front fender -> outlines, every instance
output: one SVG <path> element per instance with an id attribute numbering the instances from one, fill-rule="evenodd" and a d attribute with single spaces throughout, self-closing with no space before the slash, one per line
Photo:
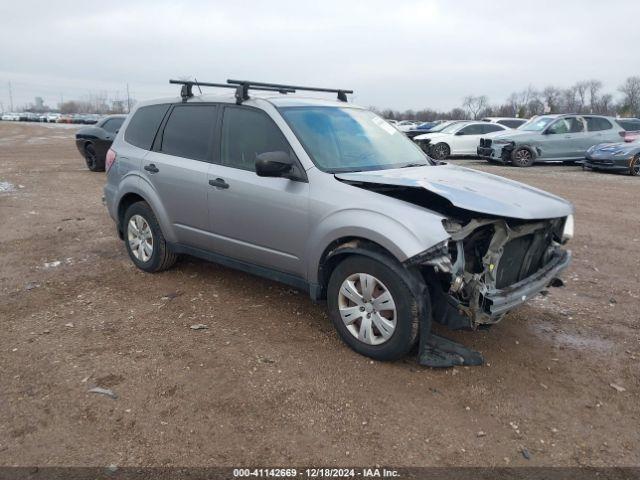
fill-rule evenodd
<path id="1" fill-rule="evenodd" d="M 306 268 L 308 281 L 313 284 L 318 283 L 318 269 L 324 253 L 328 246 L 341 239 L 354 238 L 366 239 L 379 245 L 391 253 L 400 263 L 432 246 L 448 239 L 449 235 L 444 229 L 441 222 L 442 218 L 436 215 L 430 215 L 422 210 L 420 229 L 415 223 L 410 221 L 403 223 L 396 219 L 381 213 L 363 209 L 353 208 L 338 211 L 322 219 L 311 232 L 306 250 L 307 264 Z"/>

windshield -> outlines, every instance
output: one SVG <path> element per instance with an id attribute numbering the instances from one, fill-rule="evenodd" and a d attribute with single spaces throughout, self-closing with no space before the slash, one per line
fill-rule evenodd
<path id="1" fill-rule="evenodd" d="M 533 131 L 541 131 L 558 117 L 542 116 L 543 117 L 539 117 L 533 118 L 519 127 L 518 130 Z"/>
<path id="2" fill-rule="evenodd" d="M 389 169 L 412 165 L 430 165 L 428 157 L 410 140 L 402 133 L 381 118 L 370 111 L 346 107 L 314 107 L 282 107 L 280 111 L 318 168 L 327 172 L 338 172 Z"/>
<path id="3" fill-rule="evenodd" d="M 465 122 L 455 122 L 445 126 L 445 127 L 440 130 L 439 129 L 439 133 L 453 133 L 459 129 L 459 127 L 463 126 Z"/>

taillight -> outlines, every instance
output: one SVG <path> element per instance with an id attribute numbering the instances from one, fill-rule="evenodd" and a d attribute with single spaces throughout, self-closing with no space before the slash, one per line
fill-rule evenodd
<path id="1" fill-rule="evenodd" d="M 107 173 L 116 161 L 116 153 L 113 149 L 109 149 L 106 155 L 105 162 L 105 169 Z"/>

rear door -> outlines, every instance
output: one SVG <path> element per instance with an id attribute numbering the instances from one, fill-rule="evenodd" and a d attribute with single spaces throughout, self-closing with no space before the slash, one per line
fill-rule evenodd
<path id="1" fill-rule="evenodd" d="M 195 247 L 206 248 L 211 244 L 208 233 L 209 224 L 207 198 L 208 192 L 207 176 L 211 163 L 214 136 L 218 107 L 214 104 L 179 104 L 174 106 L 168 114 L 154 143 L 153 149 L 143 160 L 143 174 L 161 199 L 166 215 L 178 238 L 179 243 Z"/>
<path id="2" fill-rule="evenodd" d="M 224 106 L 222 114 L 219 156 L 209 172 L 209 192 L 208 196 L 210 229 L 214 238 L 216 252 L 246 262 L 302 277 L 306 274 L 302 259 L 309 229 L 308 220 L 309 183 L 281 178 L 258 177 L 255 171 L 255 156 L 263 152 L 285 151 L 295 160 L 295 154 L 277 126 L 265 112 L 249 106 Z"/>
<path id="3" fill-rule="evenodd" d="M 590 136 L 591 141 L 589 146 L 587 148 L 600 143 L 612 142 L 616 142 L 620 140 L 619 129 L 615 129 L 614 126 L 607 118 L 594 116 L 586 116 L 585 119 Z"/>

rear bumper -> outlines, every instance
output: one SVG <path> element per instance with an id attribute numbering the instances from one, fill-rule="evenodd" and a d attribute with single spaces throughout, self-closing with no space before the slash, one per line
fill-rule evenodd
<path id="1" fill-rule="evenodd" d="M 485 306 L 485 310 L 488 315 L 493 318 L 501 316 L 541 291 L 571 263 L 571 251 L 565 250 L 559 250 L 557 255 L 543 268 L 529 277 L 507 288 L 500 290 L 494 290 L 484 293 Z"/>

